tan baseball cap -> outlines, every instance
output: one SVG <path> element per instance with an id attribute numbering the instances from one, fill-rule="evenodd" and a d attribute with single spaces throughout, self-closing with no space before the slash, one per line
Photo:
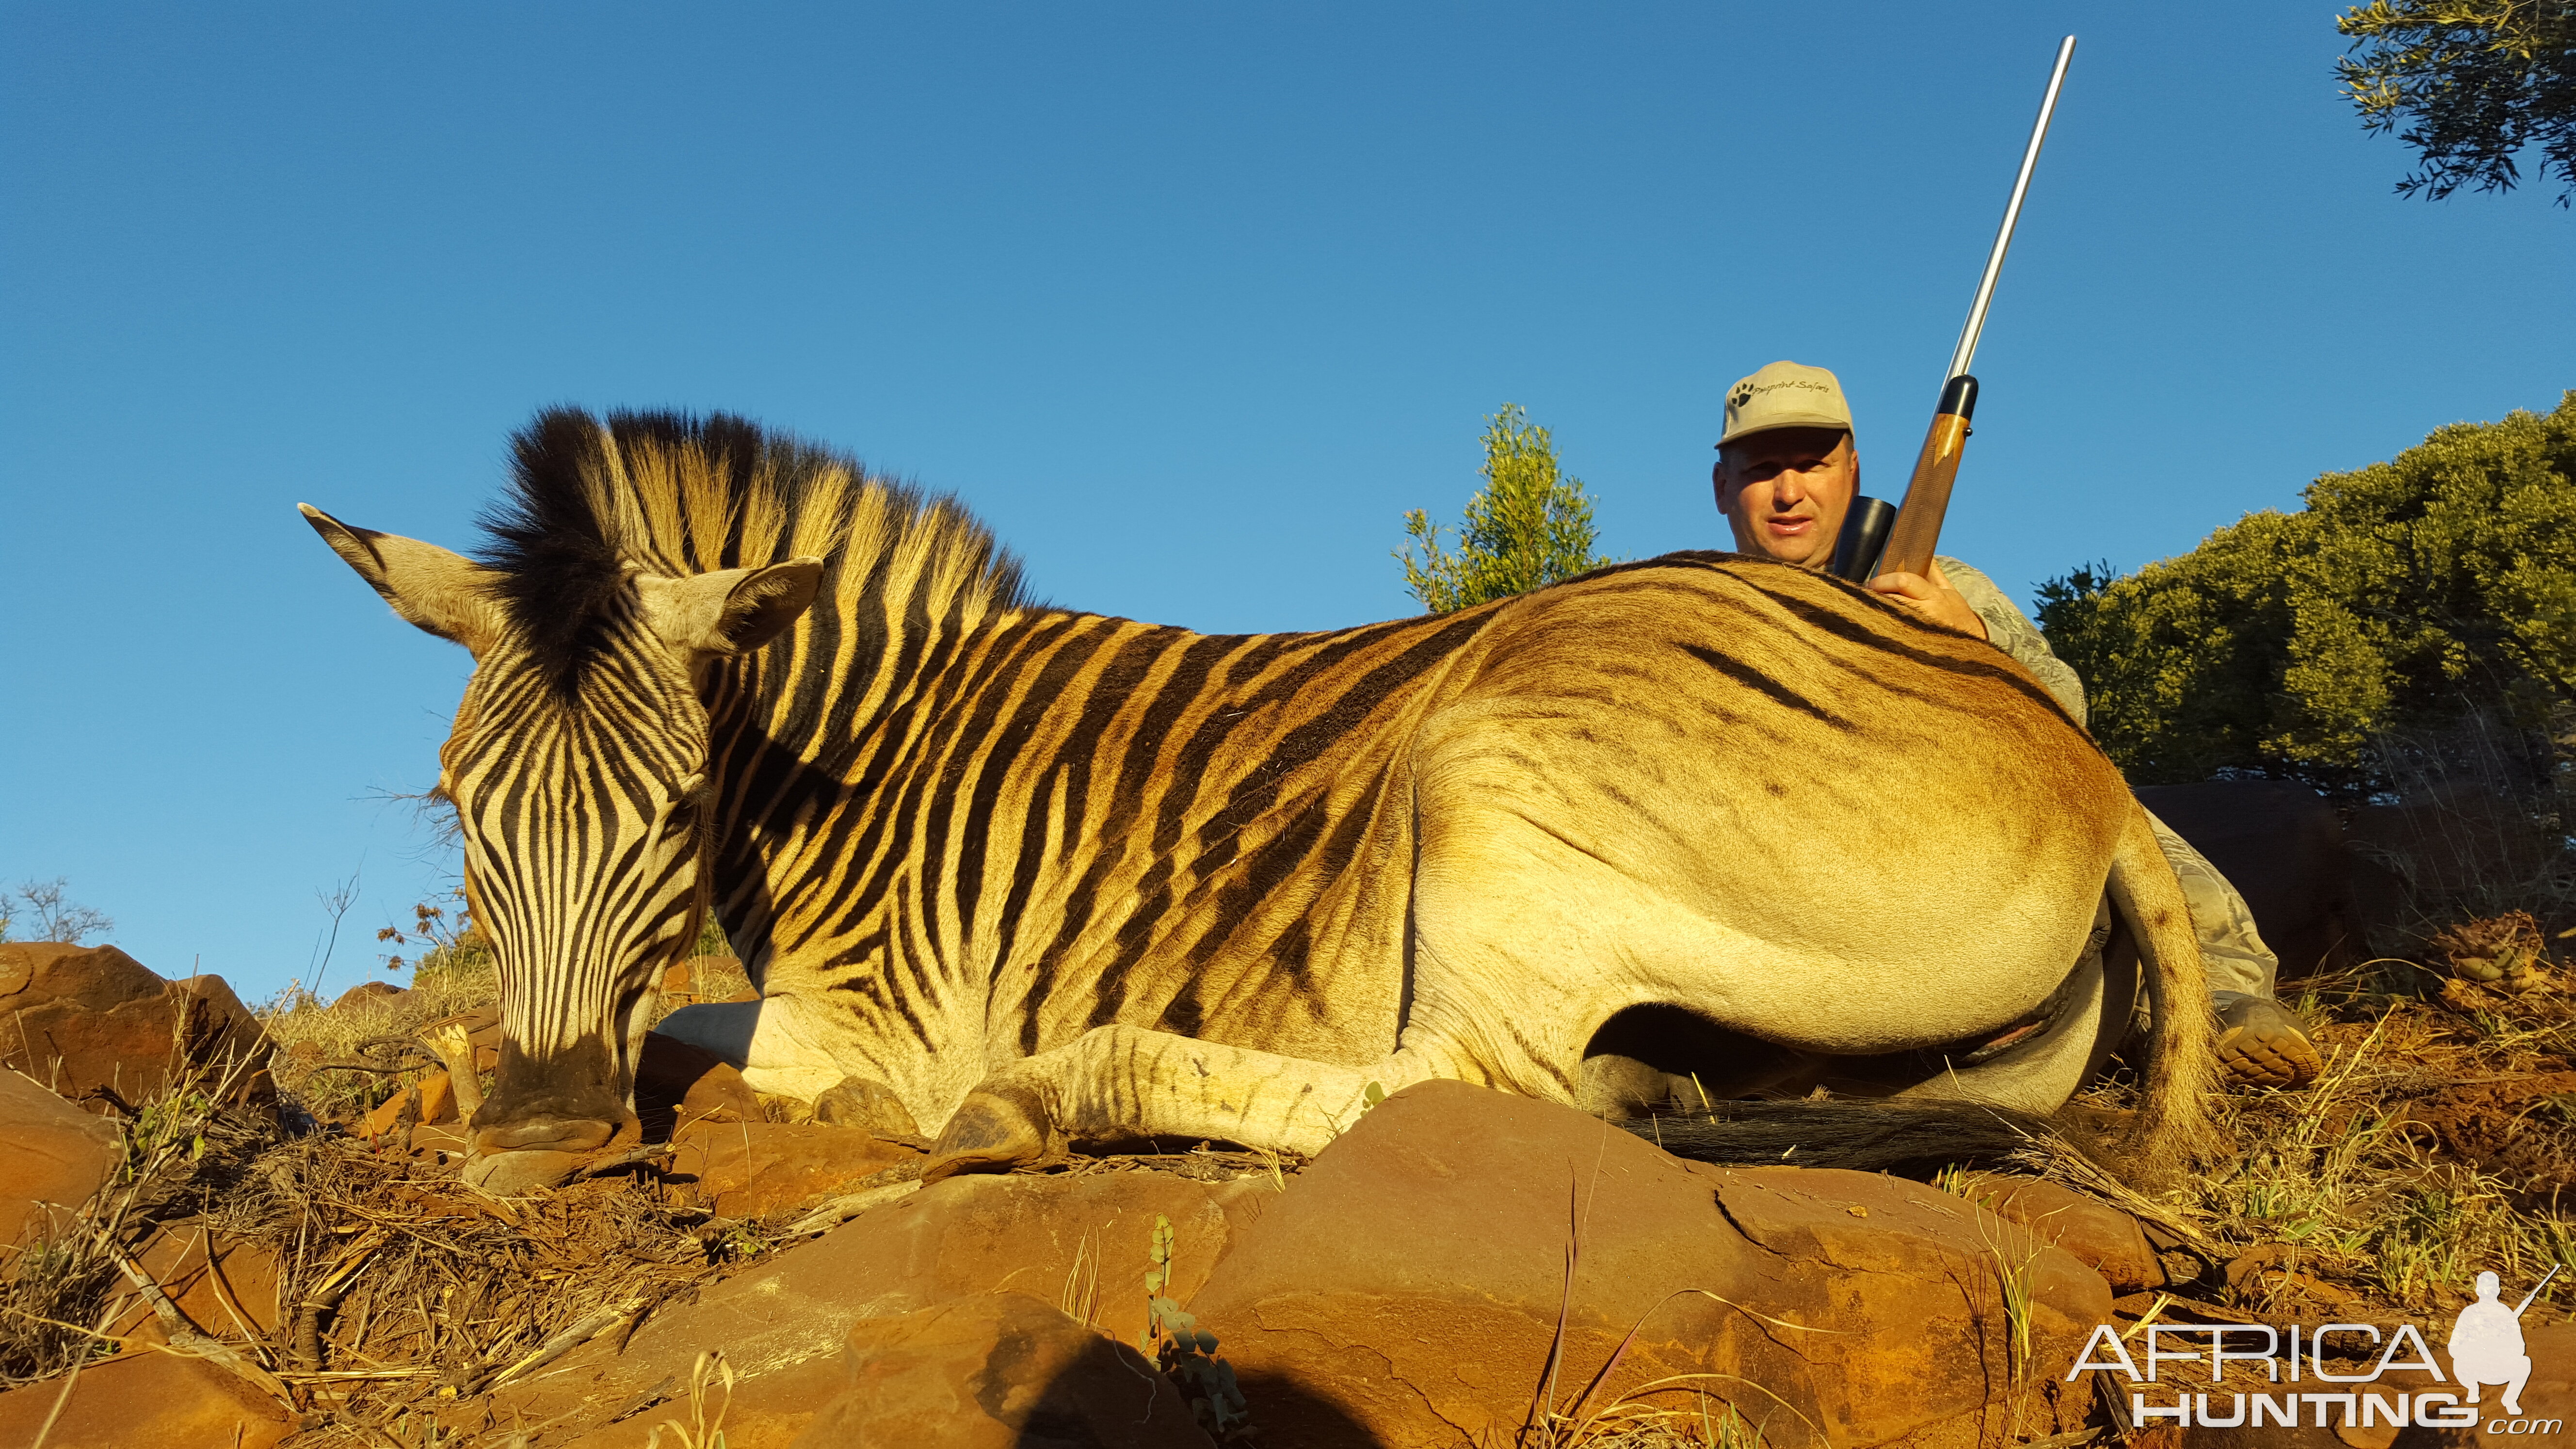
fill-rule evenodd
<path id="1" fill-rule="evenodd" d="M 1774 362 L 1737 381 L 1726 393 L 1724 428 L 1718 447 L 1752 433 L 1792 427 L 1828 427 L 1851 431 L 1853 426 L 1850 410 L 1836 376 L 1829 370 L 1784 360 Z"/>

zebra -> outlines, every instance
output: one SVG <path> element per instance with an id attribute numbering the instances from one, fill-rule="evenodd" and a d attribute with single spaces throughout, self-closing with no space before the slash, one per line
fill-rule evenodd
<path id="1" fill-rule="evenodd" d="M 2156 1028 L 2131 1160 L 2167 1172 L 2204 1147 L 2210 1030 L 2201 975 L 2179 888 L 2118 772 L 2036 681 L 2002 654 L 1823 575 L 1725 553 L 1677 552 L 1461 611 L 1313 633 L 1217 636 L 1037 602 L 1016 559 L 960 505 L 734 415 L 546 410 L 514 437 L 511 485 L 477 558 L 301 509 L 311 526 L 400 616 L 474 656 L 437 786 L 462 824 L 468 905 L 498 954 L 504 1050 L 470 1134 L 478 1160 L 547 1171 L 636 1141 L 631 1080 L 662 975 L 713 912 L 761 993 L 757 1002 L 684 1006 L 658 1029 L 718 1051 L 763 1092 L 835 1103 L 834 1120 L 934 1142 L 925 1177 L 1011 1167 L 1083 1144 L 1159 1138 L 1316 1152 L 1382 1093 L 1445 1077 L 1629 1117 L 1667 1102 L 1830 1091 L 2055 1111 L 2128 1024 L 2126 982 L 2144 978 Z M 2100 924 L 2133 942 L 2144 972 L 2105 970 Z"/>

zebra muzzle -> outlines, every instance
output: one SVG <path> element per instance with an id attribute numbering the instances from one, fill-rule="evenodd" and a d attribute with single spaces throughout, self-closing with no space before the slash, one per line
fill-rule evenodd
<path id="1" fill-rule="evenodd" d="M 478 1155 L 530 1150 L 565 1152 L 590 1152 L 611 1146 L 623 1127 L 633 1137 L 635 1124 L 631 1117 L 624 1124 L 592 1119 L 540 1118 L 484 1126 L 473 1133 L 473 1148 Z"/>

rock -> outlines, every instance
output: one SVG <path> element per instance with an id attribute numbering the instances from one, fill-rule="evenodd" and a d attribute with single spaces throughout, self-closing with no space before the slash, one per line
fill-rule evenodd
<path id="1" fill-rule="evenodd" d="M 183 1226 L 160 1230 L 137 1256 L 139 1265 L 168 1293 L 188 1321 L 202 1332 L 237 1344 L 273 1333 L 279 1320 L 278 1264 L 272 1252 L 258 1245 L 221 1240 Z M 151 1307 L 137 1296 L 107 1330 L 153 1343 L 168 1342 L 165 1327 Z"/>
<path id="2" fill-rule="evenodd" d="M 705 1048 L 656 1033 L 646 1033 L 633 1090 L 646 1141 L 668 1141 L 677 1128 L 699 1123 L 760 1122 L 765 1119 L 758 1097 L 736 1068 Z"/>
<path id="3" fill-rule="evenodd" d="M 452 1122 L 458 1117 L 452 1079 L 446 1071 L 433 1071 L 416 1083 L 419 1100 L 415 1124 L 424 1125 Z M 355 1130 L 356 1135 L 368 1137 L 387 1137 L 396 1132 L 407 1104 L 408 1091 L 398 1091 L 367 1115 Z"/>
<path id="4" fill-rule="evenodd" d="M 1058 1306 L 1118 1342 L 1134 1343 L 1146 1321 L 1141 1278 L 1157 1216 L 1174 1226 L 1172 1295 L 1184 1302 L 1204 1283 L 1237 1227 L 1280 1196 L 1270 1178 L 1211 1183 L 1160 1172 L 1117 1171 L 1080 1174 L 957 1177 L 871 1209 L 823 1237 L 778 1255 L 649 1317 L 621 1352 L 605 1342 L 577 1351 L 545 1379 L 504 1391 L 493 1407 L 503 1421 L 538 1423 L 571 1413 L 568 1427 L 591 1427 L 581 1449 L 635 1449 L 636 1419 L 599 1427 L 627 1404 L 685 1382 L 700 1350 L 722 1348 L 740 1376 L 724 1425 L 731 1449 L 784 1449 L 847 1384 L 838 1362 L 854 1324 L 1002 1293 L 1018 1293 Z M 667 1406 L 646 1416 L 652 1424 L 671 1414 Z"/>
<path id="5" fill-rule="evenodd" d="M 266 1035 L 220 977 L 198 976 L 174 982 L 159 977 L 112 946 L 88 948 L 57 943 L 0 943 L 0 1060 L 73 1101 L 108 1091 L 135 1105 L 167 1085 L 174 1060 L 190 1072 L 212 1068 L 225 1061 L 264 1058 Z"/>
<path id="6" fill-rule="evenodd" d="M 31 1227 L 45 1234 L 59 1211 L 77 1210 L 93 1193 L 119 1159 L 119 1135 L 114 1125 L 74 1105 L 15 1071 L 0 1071 L 0 1134 L 0 1230 L 0 1246 L 22 1243 Z"/>
<path id="7" fill-rule="evenodd" d="M 384 981 L 368 980 L 351 987 L 332 1003 L 332 1011 L 374 1003 L 390 1006 L 397 1006 L 412 994 L 407 990 Z"/>
<path id="8" fill-rule="evenodd" d="M 738 1219 L 760 1217 L 803 1209 L 829 1197 L 850 1192 L 890 1169 L 916 1167 L 925 1155 L 918 1149 L 825 1125 L 707 1121 L 685 1126 L 672 1140 L 675 1151 L 666 1171 L 683 1180 L 694 1180 L 703 1201 L 719 1216 Z"/>
<path id="9" fill-rule="evenodd" d="M 2058 1185 L 2036 1179 L 1981 1172 L 1962 1173 L 1957 1191 L 1973 1202 L 2029 1230 L 2041 1240 L 2065 1250 L 2103 1275 L 2116 1295 L 2166 1286 L 2167 1274 L 2137 1219 L 2111 1206 Z"/>
<path id="10" fill-rule="evenodd" d="M 844 1391 L 848 1379 L 835 1342 L 793 1362 L 754 1361 L 747 1366 L 735 1345 L 709 1342 L 703 1347 L 722 1350 L 737 1369 L 737 1382 L 728 1400 L 719 1392 L 710 1396 L 709 1416 L 720 1401 L 723 1405 L 723 1449 L 791 1449 L 822 1410 Z M 694 1348 L 677 1360 L 654 1359 L 659 1378 L 627 1399 L 596 1405 L 574 1405 L 559 1396 L 536 1399 L 557 1413 L 574 1413 L 555 1432 L 539 1442 L 546 1449 L 643 1449 L 648 1434 L 668 1421 L 690 1424 L 686 1387 L 697 1355 Z M 601 1423 L 623 1405 L 650 1405 L 621 1422 Z M 685 1449 L 685 1445 L 666 1432 L 660 1443 L 664 1449 Z M 516 1405 L 526 1396 L 505 1394 L 501 1401 Z M 574 1433 L 576 1425 L 592 1425 L 588 1433 Z M 942 1443 L 936 1439 L 924 1442 L 923 1449 Z"/>
<path id="11" fill-rule="evenodd" d="M 696 957 L 667 969 L 660 987 L 664 1012 L 684 1005 L 709 1002 L 740 1002 L 760 999 L 757 989 L 750 986 L 740 962 L 732 956 L 709 955 Z"/>
<path id="12" fill-rule="evenodd" d="M 50 1449 L 267 1449 L 296 1430 L 281 1406 L 223 1370 L 203 1361 L 146 1349 L 84 1366 L 44 1444 Z M 64 1381 L 54 1378 L 0 1393 L 0 1443 L 31 1445 L 64 1390 Z"/>
<path id="13" fill-rule="evenodd" d="M 1649 1382 L 1690 1374 L 1649 1402 L 1694 1409 L 1693 1384 L 1731 1405 L 1775 1446 L 1883 1444 L 1934 1427 L 2014 1426 L 2030 1437 L 2075 1429 L 2091 1408 L 2089 1391 L 2059 1382 L 2095 1325 L 2109 1321 L 2111 1293 L 2098 1273 L 2011 1223 L 1921 1184 L 1861 1173 L 1790 1168 L 1723 1169 L 1682 1161 L 1578 1111 L 1448 1080 L 1414 1085 L 1375 1106 L 1244 1227 L 1189 1306 L 1240 1376 L 1254 1421 L 1271 1443 L 1399 1449 L 1512 1437 L 1537 1409 L 1594 1411 Z M 2028 1328 L 2029 1361 L 2014 1361 L 2014 1319 Z M 1553 1389 L 1546 1375 L 1561 1313 L 1565 1327 Z M 2007 1281 L 2027 1307 L 2006 1310 Z"/>
<path id="14" fill-rule="evenodd" d="M 2281 978 L 2293 979 L 2358 963 L 2364 956 L 2363 913 L 2354 888 L 2356 862 L 2347 847 L 2344 828 L 2335 810 L 2311 788 L 2282 781 L 2230 780 L 2137 789 L 2138 799 L 2210 861 L 2244 896 L 2264 940 L 2279 957 Z"/>
<path id="15" fill-rule="evenodd" d="M 415 1030 L 414 1037 L 429 1045 L 431 1038 L 449 1028 L 461 1028 L 474 1051 L 477 1072 L 489 1072 L 497 1069 L 503 1036 L 497 1006 L 486 1005 L 424 1024 Z"/>
<path id="16" fill-rule="evenodd" d="M 1077 1316 L 1125 1341 L 1134 1341 L 1146 1326 L 1141 1277 L 1149 1265 L 1148 1243 L 1158 1217 L 1173 1224 L 1172 1280 L 1165 1295 L 1187 1306 L 1231 1240 L 1237 1221 L 1254 1219 L 1280 1193 L 1268 1178 L 1211 1183 L 1155 1172 L 1115 1172 L 1067 1177 L 1007 1175 L 950 1178 L 860 1220 L 871 1225 L 863 1260 L 854 1256 L 837 1274 L 844 1291 L 900 1312 L 982 1293 L 1017 1291 L 1069 1307 Z"/>
<path id="17" fill-rule="evenodd" d="M 850 1333 L 847 1352 L 849 1386 L 796 1441 L 798 1449 L 838 1449 L 854 1445 L 938 1445 L 958 1449 L 1207 1449 L 1212 1441 L 1196 1427 L 1179 1393 L 1138 1350 L 1085 1328 L 1056 1308 L 1021 1293 L 976 1297 L 891 1318 L 862 1320 Z"/>

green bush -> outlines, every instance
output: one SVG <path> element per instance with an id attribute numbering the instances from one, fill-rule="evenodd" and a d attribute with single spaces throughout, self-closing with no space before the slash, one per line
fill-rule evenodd
<path id="1" fill-rule="evenodd" d="M 1407 533 L 1423 551 L 1417 561 L 1412 544 L 1393 554 L 1403 565 L 1407 586 L 1428 613 L 1445 613 L 1542 587 L 1613 561 L 1593 555 L 1592 503 L 1579 480 L 1562 475 L 1548 429 L 1529 424 L 1520 406 L 1508 404 L 1488 421 L 1484 437 L 1486 485 L 1467 503 L 1456 552 L 1445 552 L 1427 512 L 1413 509 L 1405 515 Z"/>
<path id="2" fill-rule="evenodd" d="M 2297 513 L 2258 512 L 2214 533 L 2194 551 L 2117 578 L 2105 567 L 2081 568 L 2040 586 L 2039 622 L 2055 650 L 2085 679 L 2095 735 L 2136 784 L 2194 781 L 2231 771 L 2296 778 L 2354 793 L 2389 789 L 2391 743 L 2475 724 L 2488 735 L 2499 725 L 2528 744 L 2525 774 L 2551 772 L 2550 736 L 2563 732 L 2576 696 L 2576 389 L 2548 416 L 2518 410 L 2499 422 L 2446 426 L 2389 462 L 2316 479 Z"/>

